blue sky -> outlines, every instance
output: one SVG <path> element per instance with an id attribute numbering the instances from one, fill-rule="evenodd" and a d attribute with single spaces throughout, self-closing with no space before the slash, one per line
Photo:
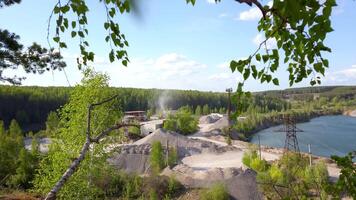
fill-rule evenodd
<path id="1" fill-rule="evenodd" d="M 88 17 L 89 23 L 89 39 L 92 49 L 96 54 L 95 62 L 91 64 L 97 71 L 105 72 L 111 77 L 110 84 L 117 87 L 161 88 L 182 89 L 189 89 L 211 91 L 223 91 L 228 87 L 235 88 L 240 77 L 238 74 L 232 74 L 228 66 L 229 60 L 247 57 L 256 49 L 258 41 L 262 39 L 257 31 L 256 26 L 260 15 L 257 9 L 228 0 L 216 4 L 208 0 L 197 0 L 196 6 L 187 5 L 184 0 L 136 0 L 141 2 L 141 16 L 129 14 L 118 17 L 117 20 L 130 45 L 128 52 L 131 62 L 127 68 L 118 63 L 108 63 L 108 57 L 109 45 L 104 41 L 105 35 L 103 26 L 104 16 L 104 7 L 96 1 L 89 1 L 90 13 Z M 340 0 L 332 15 L 332 25 L 335 30 L 328 37 L 326 43 L 332 48 L 333 52 L 324 56 L 330 60 L 330 66 L 321 85 L 356 85 L 356 14 L 355 9 L 356 1 Z M 21 36 L 21 41 L 26 44 L 37 42 L 47 47 L 47 32 L 48 18 L 55 3 L 53 0 L 24 0 L 21 4 L 6 8 L 0 9 L 0 27 L 16 33 Z M 68 48 L 61 51 L 68 65 L 66 72 L 69 82 L 65 78 L 64 72 L 48 72 L 41 75 L 27 75 L 23 85 L 56 86 L 60 85 L 65 86 L 74 85 L 80 81 L 82 74 L 77 68 L 75 60 L 79 54 L 78 41 L 64 36 L 69 42 Z M 281 78 L 279 87 L 254 81 L 247 81 L 246 86 L 247 90 L 257 91 L 269 89 L 282 89 L 288 87 L 287 74 L 284 66 L 281 65 L 277 75 Z M 25 75 L 21 70 L 13 71 L 6 70 L 6 74 Z M 309 80 L 294 86 L 308 86 Z M 51 33 L 54 29 L 54 24 L 52 24 Z M 263 5 L 269 2 L 264 0 Z"/>

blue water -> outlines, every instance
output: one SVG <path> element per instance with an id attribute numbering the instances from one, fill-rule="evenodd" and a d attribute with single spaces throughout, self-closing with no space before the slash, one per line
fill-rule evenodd
<path id="1" fill-rule="evenodd" d="M 304 152 L 308 152 L 308 144 L 311 144 L 311 148 L 312 154 L 326 157 L 330 157 L 332 155 L 337 155 L 342 156 L 351 151 L 356 151 L 356 118 L 342 115 L 335 116 L 324 116 L 312 119 L 310 122 L 302 123 L 297 124 L 297 127 L 305 132 L 297 132 L 297 136 L 300 150 Z M 284 147 L 285 137 L 285 133 L 275 131 L 284 127 L 281 125 L 262 130 L 254 135 L 251 141 L 253 143 L 258 144 L 258 136 L 260 136 L 261 144 L 264 145 L 274 147 Z"/>

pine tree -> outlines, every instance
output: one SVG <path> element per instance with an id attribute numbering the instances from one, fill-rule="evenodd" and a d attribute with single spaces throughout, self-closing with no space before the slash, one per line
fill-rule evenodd
<path id="1" fill-rule="evenodd" d="M 203 115 L 207 115 L 210 114 L 210 109 L 208 105 L 206 103 L 203 107 Z"/>
<path id="2" fill-rule="evenodd" d="M 5 135 L 5 130 L 4 123 L 1 119 L 0 122 L 0 137 L 1 137 Z"/>
<path id="3" fill-rule="evenodd" d="M 11 120 L 11 122 L 9 128 L 9 134 L 12 136 L 20 137 L 24 136 L 22 134 L 22 130 L 21 128 L 15 119 Z"/>
<path id="4" fill-rule="evenodd" d="M 198 105 L 195 110 L 195 115 L 196 115 L 200 116 L 202 113 L 202 109 L 200 105 Z"/>
<path id="5" fill-rule="evenodd" d="M 46 131 L 48 134 L 52 134 L 53 133 L 57 130 L 59 123 L 59 118 L 56 112 L 51 111 L 48 115 L 47 117 L 46 126 Z"/>

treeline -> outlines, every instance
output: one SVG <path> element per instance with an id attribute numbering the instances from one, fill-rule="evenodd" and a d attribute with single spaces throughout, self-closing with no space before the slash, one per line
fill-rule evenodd
<path id="1" fill-rule="evenodd" d="M 69 87 L 63 87 L 7 86 L 0 86 L 0 119 L 4 121 L 6 127 L 8 127 L 12 119 L 16 119 L 24 131 L 38 131 L 45 128 L 45 121 L 50 111 L 55 111 L 67 102 L 72 89 Z M 117 94 L 120 101 L 120 110 L 124 111 L 133 110 L 141 110 L 148 111 L 152 114 L 161 109 L 167 109 L 176 110 L 183 106 L 189 106 L 197 115 L 213 112 L 225 113 L 227 109 L 228 101 L 226 93 L 210 92 L 204 92 L 192 90 L 171 90 L 149 89 L 123 88 L 110 88 L 113 95 Z M 252 107 L 257 113 L 267 113 L 273 111 L 285 111 L 294 108 L 302 108 L 306 106 L 321 107 L 330 101 L 335 103 L 349 101 L 353 106 L 356 93 L 356 87 L 352 86 L 328 86 L 326 87 L 313 87 L 290 89 L 275 91 L 270 91 L 254 93 L 252 99 L 248 99 L 245 111 Z M 320 105 L 314 106 L 316 98 Z M 232 103 L 232 109 L 234 110 L 234 103 Z"/>
<path id="2" fill-rule="evenodd" d="M 4 121 L 6 127 L 8 127 L 12 119 L 16 119 L 24 130 L 25 131 L 37 131 L 44 128 L 46 119 L 50 111 L 55 111 L 67 102 L 72 89 L 68 87 L 31 87 L 7 86 L 0 86 L 0 119 Z M 209 92 L 174 90 L 144 89 L 126 88 L 110 88 L 113 95 L 117 95 L 121 103 L 120 108 L 123 111 L 134 110 L 151 110 L 155 111 L 161 109 L 170 109 L 175 110 L 183 106 L 188 105 L 194 109 L 200 105 L 202 108 L 205 104 L 212 110 L 218 110 L 222 108 L 226 109 L 227 105 L 227 97 L 226 93 Z"/>

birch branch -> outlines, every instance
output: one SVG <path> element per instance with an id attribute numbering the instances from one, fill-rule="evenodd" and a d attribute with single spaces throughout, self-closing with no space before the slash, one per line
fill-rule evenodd
<path id="1" fill-rule="evenodd" d="M 45 199 L 46 200 L 55 200 L 58 193 L 67 181 L 76 171 L 79 167 L 81 162 L 84 160 L 85 156 L 89 150 L 90 144 L 96 142 L 94 143 L 99 143 L 101 139 L 108 135 L 111 131 L 119 129 L 123 127 L 127 127 L 132 126 L 139 127 L 139 125 L 135 124 L 130 124 L 120 123 L 110 127 L 104 130 L 95 137 L 91 138 L 90 124 L 91 118 L 91 112 L 94 107 L 97 106 L 101 105 L 110 101 L 116 98 L 118 96 L 115 96 L 100 102 L 94 104 L 90 104 L 88 107 L 87 124 L 86 136 L 86 140 L 79 154 L 79 155 L 80 156 L 73 160 L 71 164 L 59 180 L 50 191 L 47 195 Z"/>

